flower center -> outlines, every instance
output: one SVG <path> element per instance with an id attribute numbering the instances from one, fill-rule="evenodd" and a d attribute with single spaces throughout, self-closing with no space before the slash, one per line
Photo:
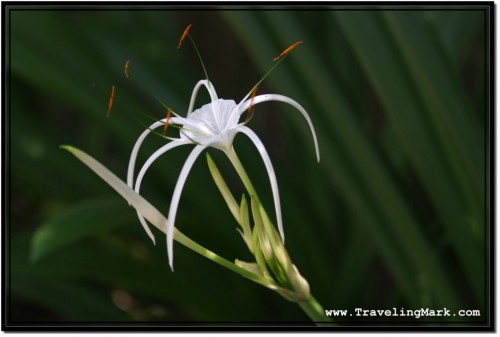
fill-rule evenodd
<path id="1" fill-rule="evenodd" d="M 240 116 L 235 101 L 229 100 L 218 99 L 192 112 L 185 120 L 183 127 L 185 130 L 181 133 L 181 137 L 183 136 L 201 144 L 208 145 L 215 143 L 225 143 L 230 140 L 231 131 L 237 127 Z"/>

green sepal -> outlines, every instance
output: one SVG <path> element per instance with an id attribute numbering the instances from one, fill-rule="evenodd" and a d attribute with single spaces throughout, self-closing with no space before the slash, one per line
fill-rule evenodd
<path id="1" fill-rule="evenodd" d="M 255 246 L 252 237 L 252 233 L 250 225 L 249 213 L 248 206 L 245 195 L 243 193 L 242 197 L 239 210 L 240 218 L 241 222 L 240 224 L 243 230 L 243 233 L 244 239 L 248 247 L 252 254 L 254 254 L 255 249 L 254 248 Z"/>
<path id="2" fill-rule="evenodd" d="M 240 217 L 240 210 L 238 204 L 232 194 L 224 180 L 219 170 L 207 151 L 206 157 L 207 155 L 207 161 L 210 172 L 215 183 L 221 193 L 231 212 L 233 216 L 240 225 L 242 224 Z"/>
<path id="3" fill-rule="evenodd" d="M 272 242 L 270 240 L 264 225 L 259 208 L 260 202 L 252 194 L 251 199 L 251 205 L 254 222 L 255 226 L 254 231 L 257 230 L 259 241 L 259 245 L 267 264 L 271 270 L 274 276 L 278 282 L 286 284 L 286 276 L 283 271 L 283 269 L 279 266 L 274 254 Z"/>

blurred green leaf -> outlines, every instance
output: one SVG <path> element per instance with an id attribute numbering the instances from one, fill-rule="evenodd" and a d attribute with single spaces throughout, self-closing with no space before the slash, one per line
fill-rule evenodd
<path id="1" fill-rule="evenodd" d="M 29 299 L 41 305 L 48 307 L 62 317 L 64 317 L 63 321 L 98 322 L 125 322 L 131 320 L 127 314 L 116 309 L 110 300 L 105 300 L 103 295 L 89 286 L 81 286 L 73 284 L 69 281 L 57 280 L 46 278 L 31 274 L 32 275 L 24 275 L 17 280 L 12 292 L 13 295 Z"/>
<path id="2" fill-rule="evenodd" d="M 114 198 L 102 198 L 79 203 L 47 221 L 38 228 L 33 236 L 31 258 L 37 260 L 49 254 L 52 254 L 64 248 L 88 237 L 109 231 L 110 229 L 128 222 L 133 214 L 127 204 L 121 200 Z"/>
<path id="3" fill-rule="evenodd" d="M 315 123 L 322 153 L 322 164 L 328 167 L 327 171 L 336 173 L 328 176 L 335 181 L 335 186 L 347 186 L 342 189 L 351 199 L 353 209 L 361 209 L 367 215 L 365 225 L 377 239 L 376 241 L 400 283 L 400 287 L 407 290 L 406 295 L 410 298 L 417 299 L 420 291 L 419 280 L 411 277 L 411 273 L 418 273 L 424 279 L 430 278 L 434 287 L 434 295 L 439 303 L 458 307 L 456 294 L 435 249 L 430 245 L 412 214 L 407 203 L 400 193 L 386 170 L 373 145 L 356 123 L 352 109 L 335 80 L 324 72 L 324 59 L 311 47 L 296 50 L 301 56 L 290 57 L 280 70 L 279 75 L 273 74 L 269 81 L 278 84 L 292 95 L 300 97 L 321 114 L 323 123 Z M 257 13 L 239 12 L 224 12 L 237 31 L 253 32 L 251 36 L 241 36 L 260 41 L 258 46 L 249 41 L 247 45 L 259 64 L 265 64 L 265 59 L 272 59 L 271 36 L 281 38 L 281 45 L 287 45 L 291 35 L 308 41 L 307 35 L 296 25 L 291 12 L 281 12 L 276 15 L 272 12 L 262 12 L 258 14 L 267 16 L 266 24 L 259 26 Z M 264 32 L 262 26 L 271 27 L 272 34 Z M 295 79 L 290 71 L 284 70 L 292 66 L 295 70 Z M 402 266 L 412 269 L 407 271 Z M 338 153 L 340 148 L 343 154 Z M 377 226 L 372 224 L 378 221 Z M 339 15 L 347 12 L 341 11 Z"/>
<path id="4" fill-rule="evenodd" d="M 468 104 L 460 104 L 459 99 L 464 98 L 461 92 L 449 92 L 458 85 L 451 73 L 444 72 L 442 59 L 437 55 L 432 53 L 432 40 L 426 37 L 427 32 L 424 28 L 418 32 L 418 13 L 396 12 L 353 12 L 345 11 L 336 16 L 344 29 L 381 98 L 401 144 L 407 152 L 436 208 L 454 243 L 456 252 L 461 256 L 460 262 L 465 265 L 469 281 L 474 284 L 478 299 L 482 292 L 483 280 L 477 275 L 484 275 L 484 264 L 478 264 L 483 251 L 480 245 L 483 238 L 471 239 L 471 233 L 465 217 L 457 211 L 463 209 L 463 204 L 450 171 L 454 173 L 462 188 L 464 198 L 473 203 L 466 211 L 472 212 L 480 209 L 481 201 L 478 186 L 482 180 L 473 179 L 471 184 L 470 177 L 478 177 L 480 167 L 476 168 L 479 161 L 475 158 L 482 149 L 471 140 L 476 140 L 474 124 L 462 120 L 469 115 L 465 108 Z M 381 23 L 381 14 L 391 25 L 400 25 L 386 31 Z M 395 49 L 389 32 L 395 32 L 397 45 Z M 405 60 L 411 63 L 405 68 Z M 413 75 L 406 75 L 409 70 Z"/>
<path id="5" fill-rule="evenodd" d="M 452 64 L 457 68 L 463 65 L 464 61 L 470 52 L 471 45 L 473 44 L 475 35 L 479 30 L 481 19 L 484 19 L 484 12 L 480 10 L 451 10 L 430 11 L 422 13 L 427 16 L 427 20 L 429 25 L 433 26 L 448 56 L 452 60 Z"/>

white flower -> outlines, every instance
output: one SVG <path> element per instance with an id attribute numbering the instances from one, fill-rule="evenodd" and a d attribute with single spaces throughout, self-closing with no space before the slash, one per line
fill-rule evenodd
<path id="1" fill-rule="evenodd" d="M 242 114 L 254 105 L 268 101 L 278 101 L 288 103 L 297 109 L 305 118 L 312 132 L 318 161 L 320 160 L 317 140 L 314 128 L 308 114 L 300 104 L 288 97 L 274 94 L 261 95 L 248 99 L 249 93 L 238 105 L 232 100 L 219 99 L 211 83 L 207 80 L 200 80 L 194 88 L 188 112 L 186 117 L 175 116 L 169 119 L 168 124 L 180 126 L 180 137 L 173 140 L 160 148 L 149 157 L 140 170 L 134 183 L 134 169 L 138 151 L 146 136 L 151 133 L 153 129 L 163 126 L 166 122 L 166 118 L 154 123 L 139 136 L 132 151 L 129 163 L 127 178 L 127 184 L 139 193 L 143 177 L 150 166 L 156 159 L 168 151 L 180 145 L 195 144 L 194 148 L 186 160 L 178 178 L 172 197 L 168 216 L 167 233 L 167 251 L 170 266 L 173 270 L 173 234 L 177 210 L 181 193 L 189 172 L 197 158 L 205 148 L 212 147 L 217 148 L 229 154 L 232 149 L 232 142 L 237 133 L 243 133 L 254 143 L 264 162 L 270 181 L 274 200 L 278 229 L 283 240 L 284 238 L 280 201 L 277 181 L 271 161 L 264 146 L 256 134 L 246 126 L 244 121 L 240 121 Z M 210 94 L 211 102 L 194 111 L 192 111 L 197 94 L 201 86 L 205 86 Z M 139 219 L 150 238 L 154 241 L 154 237 L 142 215 L 138 214 Z"/>

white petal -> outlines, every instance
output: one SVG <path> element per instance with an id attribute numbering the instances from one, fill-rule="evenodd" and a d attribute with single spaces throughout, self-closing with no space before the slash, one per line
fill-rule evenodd
<path id="1" fill-rule="evenodd" d="M 160 122 L 155 122 L 139 136 L 134 146 L 130 157 L 129 162 L 127 173 L 127 185 L 132 188 L 133 186 L 133 179 L 136 160 L 139 149 L 147 135 L 151 132 L 151 130 L 160 126 L 164 124 Z M 155 245 L 155 240 L 154 236 L 151 231 L 141 214 L 137 211 L 138 216 L 141 224 L 149 237 Z"/>
<path id="2" fill-rule="evenodd" d="M 212 83 L 207 80 L 200 80 L 195 86 L 193 90 L 188 110 L 187 115 L 188 116 L 190 115 L 193 110 L 197 95 L 200 87 L 203 85 L 207 88 L 208 91 L 212 101 L 216 101 L 218 98 L 215 89 L 212 84 Z"/>
<path id="3" fill-rule="evenodd" d="M 156 122 L 149 126 L 149 128 L 144 131 L 139 137 L 136 142 L 134 146 L 130 157 L 129 162 L 127 173 L 127 185 L 132 188 L 133 186 L 133 179 L 136 160 L 139 149 L 147 135 L 154 129 L 164 124 L 164 119 L 163 122 L 161 121 Z"/>
<path id="4" fill-rule="evenodd" d="M 239 107 L 239 111 L 240 115 L 244 112 L 249 108 L 250 104 L 255 105 L 263 102 L 272 101 L 278 101 L 287 103 L 291 105 L 297 109 L 303 116 L 306 120 L 310 128 L 312 133 L 315 146 L 315 149 L 318 162 L 320 161 L 320 156 L 318 143 L 316 133 L 314 127 L 310 118 L 308 114 L 304 108 L 297 102 L 290 98 L 286 96 L 275 94 L 266 94 L 254 97 L 253 102 L 252 100 L 248 100 L 242 103 Z"/>
<path id="5" fill-rule="evenodd" d="M 134 186 L 135 191 L 139 193 L 142 180 L 146 172 L 149 168 L 152 163 L 162 155 L 168 151 L 176 147 L 183 145 L 189 144 L 190 142 L 180 140 L 176 140 L 168 143 L 157 150 L 149 157 L 141 168 L 138 175 L 135 184 L 135 188 Z"/>
<path id="6" fill-rule="evenodd" d="M 261 156 L 264 162 L 269 178 L 272 190 L 277 220 L 277 224 L 281 237 L 284 243 L 284 233 L 281 212 L 280 200 L 278 186 L 276 177 L 271 161 L 267 152 L 263 144 L 259 138 L 252 130 L 245 126 L 240 126 L 237 131 L 246 134 L 255 145 Z"/>
<path id="7" fill-rule="evenodd" d="M 143 228 L 147 234 L 148 236 L 152 241 L 154 245 L 156 245 L 156 241 L 154 236 L 149 227 L 146 221 L 139 211 L 137 210 L 136 212 L 139 220 Z"/>
<path id="8" fill-rule="evenodd" d="M 210 81 L 207 80 L 206 87 L 208 91 L 212 101 L 214 101 L 218 100 L 218 98 L 217 94 L 213 85 Z"/>
<path id="9" fill-rule="evenodd" d="M 127 173 L 127 183 L 129 187 L 133 188 L 133 181 L 135 165 L 137 158 L 138 151 L 144 140 L 154 129 L 164 125 L 166 118 L 164 118 L 150 125 L 139 137 L 136 142 L 134 146 L 130 157 L 129 162 Z M 170 118 L 171 124 L 183 124 L 185 118 L 177 117 Z"/>
<path id="10" fill-rule="evenodd" d="M 187 144 L 190 142 L 180 141 L 173 141 L 163 146 L 152 154 L 147 160 L 140 170 L 136 181 L 134 190 L 138 193 L 140 193 L 140 187 L 144 176 L 151 164 L 163 154 L 172 149 L 178 146 Z M 155 244 L 155 239 L 146 222 L 140 212 L 137 212 L 138 217 L 141 224 L 148 235 Z"/>
<path id="11" fill-rule="evenodd" d="M 181 171 L 178 178 L 173 194 L 171 201 L 168 218 L 169 220 L 167 226 L 167 252 L 168 256 L 169 264 L 173 272 L 173 238 L 176 214 L 181 194 L 183 188 L 189 172 L 197 158 L 205 148 L 205 146 L 196 146 L 187 158 Z"/>

